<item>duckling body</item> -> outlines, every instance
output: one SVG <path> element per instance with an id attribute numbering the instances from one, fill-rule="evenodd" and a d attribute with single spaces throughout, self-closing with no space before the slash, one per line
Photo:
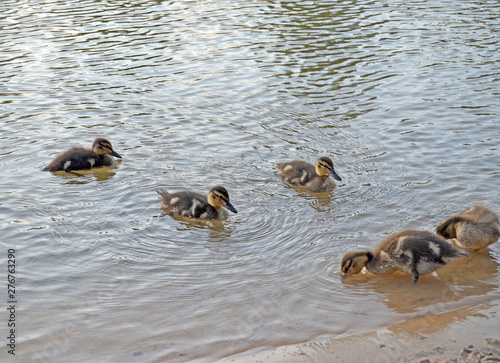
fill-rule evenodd
<path id="1" fill-rule="evenodd" d="M 309 163 L 302 161 L 281 162 L 278 166 L 278 170 L 280 171 L 282 178 L 291 184 L 303 187 L 313 192 L 324 192 L 331 191 L 335 184 L 334 179 L 339 181 L 343 179 L 336 173 L 332 160 L 327 157 L 320 157 L 315 166 Z"/>
<path id="2" fill-rule="evenodd" d="M 447 239 L 455 239 L 454 241 L 458 247 L 471 251 L 476 251 L 486 247 L 495 242 L 500 238 L 500 221 L 498 216 L 491 210 L 483 206 L 476 205 L 463 211 L 457 215 L 446 219 L 437 228 L 436 233 Z"/>
<path id="3" fill-rule="evenodd" d="M 188 191 L 169 193 L 162 189 L 156 191 L 159 195 L 163 206 L 168 209 L 174 214 L 186 217 L 206 219 L 216 219 L 223 218 L 226 214 L 223 208 L 227 209 L 234 213 L 238 212 L 232 205 L 229 200 L 229 196 L 227 190 L 221 186 L 214 186 L 209 192 L 208 197 L 199 193 Z"/>
<path id="4" fill-rule="evenodd" d="M 413 275 L 413 281 L 417 282 L 420 275 L 433 272 L 446 265 L 449 260 L 467 254 L 456 249 L 444 239 L 430 232 L 413 230 L 405 230 L 391 235 L 384 240 L 374 250 L 355 251 L 347 253 L 343 258 L 341 264 L 341 275 L 349 275 L 359 273 L 366 266 L 367 270 L 375 274 L 388 274 L 397 271 Z"/>
<path id="5" fill-rule="evenodd" d="M 72 148 L 56 157 L 49 165 L 41 170 L 48 171 L 62 171 L 69 172 L 77 170 L 82 170 L 114 165 L 115 160 L 110 155 L 121 158 L 119 154 L 113 150 L 111 143 L 107 140 L 103 138 L 98 138 L 93 142 L 92 149 L 87 149 L 79 147 Z"/>

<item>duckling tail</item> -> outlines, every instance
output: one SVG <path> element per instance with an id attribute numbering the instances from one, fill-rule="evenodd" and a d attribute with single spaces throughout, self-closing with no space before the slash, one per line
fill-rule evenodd
<path id="1" fill-rule="evenodd" d="M 157 190 L 158 195 L 159 194 L 161 200 L 167 200 L 167 199 L 169 195 L 169 193 L 163 189 L 158 189 L 160 190 Z"/>

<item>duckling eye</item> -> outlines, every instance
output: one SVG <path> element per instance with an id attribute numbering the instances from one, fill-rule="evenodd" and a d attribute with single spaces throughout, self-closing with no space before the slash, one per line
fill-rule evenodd
<path id="1" fill-rule="evenodd" d="M 330 168 L 328 165 L 324 164 L 320 164 L 321 166 L 327 169 L 331 169 Z"/>
<path id="2" fill-rule="evenodd" d="M 225 202 L 227 202 L 225 198 L 221 195 L 214 193 L 213 194 L 214 196 L 224 201 Z"/>
<path id="3" fill-rule="evenodd" d="M 343 269 L 344 272 L 348 272 L 352 265 L 353 265 L 352 260 L 348 260 L 346 264 Z"/>

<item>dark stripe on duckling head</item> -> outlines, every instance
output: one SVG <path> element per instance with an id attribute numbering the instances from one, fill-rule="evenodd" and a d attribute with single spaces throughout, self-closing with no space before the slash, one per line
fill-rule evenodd
<path id="1" fill-rule="evenodd" d="M 227 191 L 224 187 L 220 186 L 215 186 L 209 191 L 212 193 L 217 197 L 222 199 L 225 203 L 229 202 L 229 195 Z"/>
<path id="2" fill-rule="evenodd" d="M 92 146 L 92 151 L 97 154 L 100 155 L 112 155 L 116 157 L 121 158 L 121 156 L 113 150 L 111 143 L 106 139 L 102 138 L 96 138 Z"/>
<path id="3" fill-rule="evenodd" d="M 336 180 L 340 181 L 343 179 L 335 172 L 333 161 L 328 157 L 323 156 L 318 159 L 318 164 L 322 167 L 330 171 L 330 175 Z"/>
<path id="4" fill-rule="evenodd" d="M 347 253 L 343 258 L 341 262 L 341 274 L 347 275 L 359 273 L 373 257 L 372 253 L 369 251 L 353 251 Z"/>
<path id="5" fill-rule="evenodd" d="M 103 138 L 96 138 L 93 143 L 92 147 L 94 147 L 98 145 L 100 146 L 107 147 L 111 147 L 111 144 L 107 139 Z"/>
<path id="6" fill-rule="evenodd" d="M 320 164 L 322 166 L 328 169 L 328 170 L 332 170 L 334 167 L 333 161 L 328 157 L 323 156 L 318 159 L 318 161 Z"/>
<path id="7" fill-rule="evenodd" d="M 352 264 L 352 260 L 351 259 L 347 259 L 349 260 L 342 262 L 344 263 L 341 267 L 341 269 L 343 273 L 347 273 Z"/>
<path id="8" fill-rule="evenodd" d="M 318 164 L 322 166 L 324 168 L 329 170 L 333 170 L 333 160 L 326 156 L 323 156 L 318 159 Z"/>
<path id="9" fill-rule="evenodd" d="M 229 210 L 234 213 L 237 213 L 237 211 L 232 205 L 229 200 L 229 195 L 227 191 L 224 187 L 220 186 L 216 186 L 211 189 L 209 193 L 213 195 L 215 197 L 222 200 L 223 201 L 222 205 Z"/>

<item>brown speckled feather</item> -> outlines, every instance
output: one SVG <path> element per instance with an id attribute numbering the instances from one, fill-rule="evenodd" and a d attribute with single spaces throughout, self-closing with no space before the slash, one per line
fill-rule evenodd
<path id="1" fill-rule="evenodd" d="M 219 218 L 219 211 L 208 203 L 207 197 L 199 193 L 188 191 L 169 193 L 162 189 L 157 191 L 159 195 L 163 206 L 171 211 L 175 214 L 192 218 L 215 219 Z"/>
<path id="2" fill-rule="evenodd" d="M 315 170 L 315 166 L 309 163 L 303 161 L 295 160 L 297 161 L 285 162 L 278 164 L 278 169 L 281 173 L 282 178 L 288 182 L 295 185 L 304 185 L 312 178 L 317 175 Z"/>
<path id="3" fill-rule="evenodd" d="M 335 184 L 334 180 L 330 175 L 322 176 L 317 174 L 315 165 L 299 160 L 289 162 L 283 162 L 278 165 L 278 169 L 281 174 L 282 178 L 290 184 L 303 187 L 313 192 L 326 192 L 332 190 Z M 336 173 L 336 177 L 340 178 Z"/>
<path id="4" fill-rule="evenodd" d="M 341 265 L 341 272 L 346 275 L 359 273 L 365 265 L 369 272 L 377 274 L 386 274 L 394 272 L 396 270 L 413 275 L 413 279 L 416 283 L 420 274 L 427 274 L 437 270 L 442 267 L 451 259 L 467 254 L 454 248 L 452 245 L 442 238 L 430 232 L 413 230 L 405 230 L 393 234 L 384 239 L 376 248 L 370 251 L 355 251 L 347 253 L 342 260 Z"/>
<path id="5" fill-rule="evenodd" d="M 445 265 L 447 260 L 457 257 L 463 254 L 442 238 L 433 233 L 425 231 L 410 230 L 406 230 L 391 235 L 387 238 L 373 251 L 374 255 L 382 255 L 386 254 L 393 266 L 402 272 L 423 274 L 431 272 Z"/>

